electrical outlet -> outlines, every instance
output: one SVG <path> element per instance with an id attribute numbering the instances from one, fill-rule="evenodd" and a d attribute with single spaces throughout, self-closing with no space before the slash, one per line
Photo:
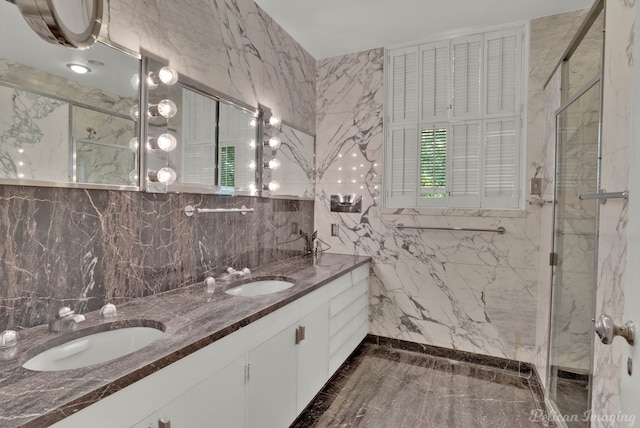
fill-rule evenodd
<path id="1" fill-rule="evenodd" d="M 339 225 L 337 224 L 331 224 L 331 236 L 339 236 Z"/>
<path id="2" fill-rule="evenodd" d="M 299 230 L 299 227 L 297 222 L 292 222 L 291 227 L 291 234 L 295 234 L 294 235 L 298 234 Z"/>

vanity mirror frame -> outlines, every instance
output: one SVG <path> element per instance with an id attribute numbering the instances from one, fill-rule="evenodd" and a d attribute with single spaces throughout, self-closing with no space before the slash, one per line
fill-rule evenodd
<path id="1" fill-rule="evenodd" d="M 162 168 L 162 157 L 166 157 L 166 167 L 172 168 L 176 165 L 170 165 L 171 154 L 146 150 L 143 144 L 139 144 L 140 154 L 141 188 L 147 193 L 177 193 L 216 194 L 230 196 L 249 196 L 276 199 L 315 200 L 315 136 L 286 121 L 281 121 L 276 125 L 272 125 L 268 122 L 271 117 L 271 109 L 261 104 L 257 108 L 223 93 L 180 73 L 176 86 L 216 102 L 220 105 L 226 105 L 246 113 L 257 121 L 256 129 L 255 168 L 254 177 L 255 189 L 233 188 L 216 184 L 185 183 L 181 181 L 179 176 L 186 173 L 177 168 L 176 174 L 177 180 L 173 183 L 167 184 L 159 183 L 156 169 Z M 312 139 L 309 167 L 302 171 L 308 179 L 304 195 L 279 194 L 268 189 L 270 171 L 266 166 L 269 150 L 267 142 L 272 133 L 279 134 L 283 126 L 289 127 L 292 132 L 301 133 Z M 162 60 L 144 51 L 141 76 L 147 76 L 152 72 L 156 72 L 167 65 L 167 61 Z M 140 111 L 140 117 L 148 118 L 141 122 L 139 141 L 148 141 L 150 134 L 149 122 L 153 121 L 159 132 L 170 132 L 169 128 L 163 130 L 157 116 L 150 118 Z M 154 93 L 154 100 L 150 99 L 150 89 L 146 79 L 141 79 L 143 88 L 140 105 L 151 107 L 166 93 Z M 220 129 L 216 129 L 216 176 L 219 177 Z M 293 159 L 300 155 L 291 147 Z M 159 90 L 154 84 L 153 91 Z M 183 143 L 178 139 L 178 147 Z M 217 119 L 216 126 L 221 125 Z"/>
<path id="2" fill-rule="evenodd" d="M 8 178 L 0 177 L 0 185 L 36 187 L 89 189 L 104 190 L 135 191 L 141 191 L 139 178 L 132 184 L 108 184 L 84 182 L 81 183 L 73 182 L 71 178 L 67 181 L 19 178 Z M 29 88 L 25 88 L 9 82 L 4 82 L 3 86 L 16 89 L 21 90 L 55 100 L 59 100 L 68 104 L 70 109 L 78 107 L 86 109 L 95 112 L 113 115 L 114 117 L 125 118 L 125 116 L 120 114 L 116 115 L 99 107 L 73 100 L 57 95 L 53 95 Z M 142 54 L 128 49 L 100 36 L 97 41 L 106 47 L 128 56 L 133 60 L 137 61 L 136 73 L 142 76 Z M 77 144 L 73 139 L 72 124 L 69 123 L 70 130 L 69 134 L 68 161 L 69 172 L 73 173 L 72 157 L 74 148 Z M 138 169 L 138 177 L 139 175 L 141 160 L 140 151 L 135 153 L 133 161 Z M 141 121 L 136 121 L 131 124 L 135 134 L 139 133 L 141 126 Z M 136 103 L 142 98 L 142 85 L 138 85 L 136 92 Z"/>
<path id="3" fill-rule="evenodd" d="M 140 143 L 140 171 L 145 171 L 141 176 L 141 188 L 150 193 L 181 193 L 216 194 L 242 196 L 261 196 L 259 189 L 260 183 L 259 168 L 256 168 L 255 176 L 256 190 L 240 190 L 235 187 L 231 193 L 228 187 L 213 184 L 183 183 L 179 180 L 175 183 L 166 185 L 148 180 L 146 175 L 150 172 L 149 165 L 148 152 L 142 148 Z M 258 125 L 256 133 L 256 139 L 260 138 L 261 129 L 259 125 L 262 121 L 259 109 L 225 94 L 180 73 L 178 81 L 176 85 L 182 88 L 215 101 L 221 104 L 225 104 L 247 113 L 256 119 Z M 143 55 L 141 76 L 147 76 L 148 73 L 166 66 L 166 61 L 159 60 L 148 53 L 144 52 Z M 147 141 L 149 134 L 148 120 L 140 121 L 141 125 L 139 141 Z M 144 88 L 142 92 L 140 105 L 149 105 L 149 90 L 146 80 L 142 79 Z M 261 146 L 257 140 L 256 149 L 256 161 L 262 157 Z M 216 168 L 220 167 L 216 158 Z M 182 144 L 178 140 L 178 147 Z"/>

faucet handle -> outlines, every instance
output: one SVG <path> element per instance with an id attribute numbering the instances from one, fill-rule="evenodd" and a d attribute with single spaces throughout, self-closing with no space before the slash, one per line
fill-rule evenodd
<path id="1" fill-rule="evenodd" d="M 111 303 L 107 303 L 101 308 L 100 313 L 101 317 L 104 318 L 115 318 L 117 315 L 117 310 L 115 305 Z"/>
<path id="2" fill-rule="evenodd" d="M 60 319 L 75 314 L 75 312 L 68 307 L 61 307 L 60 309 L 59 307 L 57 314 L 56 313 L 56 318 Z"/>
<path id="3" fill-rule="evenodd" d="M 0 350 L 4 350 L 16 347 L 19 341 L 19 335 L 16 331 L 12 330 L 5 330 L 0 333 Z"/>

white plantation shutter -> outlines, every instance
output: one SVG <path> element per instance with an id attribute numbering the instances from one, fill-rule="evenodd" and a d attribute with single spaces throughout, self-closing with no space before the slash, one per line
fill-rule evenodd
<path id="1" fill-rule="evenodd" d="M 420 116 L 422 121 L 442 121 L 448 119 L 449 93 L 449 41 L 442 41 L 427 44 L 420 47 L 421 69 L 421 83 Z"/>
<path id="2" fill-rule="evenodd" d="M 519 161 L 520 157 L 520 119 L 510 118 L 506 119 L 487 121 L 485 125 L 485 136 L 484 199 L 489 206 L 512 208 L 517 207 L 519 199 L 520 165 Z"/>
<path id="3" fill-rule="evenodd" d="M 390 129 L 387 140 L 386 163 L 385 168 L 387 180 L 387 189 L 386 202 L 389 207 L 400 207 L 415 206 L 417 193 L 418 172 L 417 167 L 418 163 L 417 158 L 417 129 L 406 127 L 397 127 Z"/>
<path id="4" fill-rule="evenodd" d="M 449 169 L 449 183 L 448 188 L 450 200 L 449 205 L 453 207 L 474 207 L 479 206 L 480 188 L 480 151 L 482 132 L 482 125 L 480 121 L 457 124 L 451 125 L 451 133 L 449 155 L 450 161 L 448 165 Z"/>
<path id="5" fill-rule="evenodd" d="M 394 50 L 390 56 L 390 66 L 392 74 L 391 85 L 391 93 L 389 98 L 391 101 L 390 118 L 390 122 L 394 124 L 414 121 L 417 119 L 418 103 L 418 47 Z"/>
<path id="6" fill-rule="evenodd" d="M 522 45 L 520 28 L 506 31 L 498 31 L 485 34 L 486 70 L 486 94 L 485 111 L 486 115 L 514 115 L 520 108 L 520 86 L 522 63 L 520 50 Z"/>
<path id="7" fill-rule="evenodd" d="M 511 28 L 417 45 L 387 51 L 385 107 L 385 167 L 384 171 L 385 205 L 391 207 L 442 207 L 502 209 L 519 207 L 522 181 L 522 106 L 525 102 L 523 88 L 523 53 L 525 36 L 524 25 Z"/>
<path id="8" fill-rule="evenodd" d="M 482 104 L 481 99 L 482 95 L 483 43 L 483 37 L 481 34 L 452 40 L 451 45 L 451 62 L 452 84 L 451 93 L 453 113 L 453 119 L 476 119 L 480 118 L 482 111 Z"/>

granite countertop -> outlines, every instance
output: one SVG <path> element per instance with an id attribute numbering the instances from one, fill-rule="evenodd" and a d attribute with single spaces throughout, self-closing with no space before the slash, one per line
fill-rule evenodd
<path id="1" fill-rule="evenodd" d="M 54 423 L 103 398 L 198 350 L 305 295 L 338 277 L 368 262 L 371 258 L 349 255 L 323 254 L 316 257 L 296 257 L 254 269 L 249 276 L 230 283 L 217 282 L 215 294 L 208 294 L 201 283 L 160 294 L 133 300 L 119 305 L 117 319 L 103 320 L 97 311 L 85 314 L 87 320 L 78 324 L 78 330 L 72 333 L 50 333 L 47 326 L 39 326 L 20 332 L 21 340 L 16 355 L 7 360 L 0 360 L 0 427 L 41 427 Z M 109 322 L 115 326 L 165 326 L 164 336 L 141 350 L 105 363 L 72 370 L 49 372 L 30 371 L 20 365 L 47 346 L 47 342 L 52 339 L 62 343 L 72 336 L 82 337 L 84 332 L 109 329 Z M 225 290 L 249 279 L 266 278 L 284 277 L 294 282 L 294 286 L 277 293 L 253 297 L 232 296 L 224 293 Z"/>

